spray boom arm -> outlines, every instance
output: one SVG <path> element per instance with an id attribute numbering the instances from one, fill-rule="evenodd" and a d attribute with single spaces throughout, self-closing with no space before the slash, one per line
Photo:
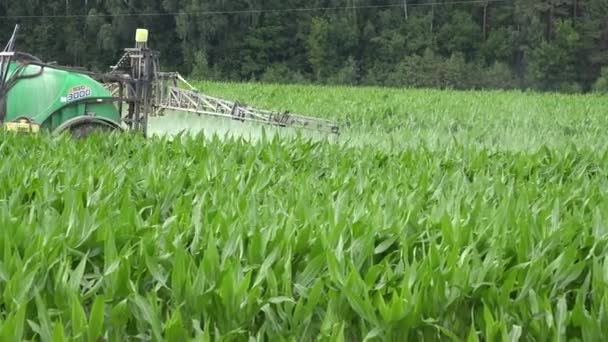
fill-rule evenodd
<path id="1" fill-rule="evenodd" d="M 274 126 L 314 130 L 326 133 L 339 135 L 339 128 L 337 124 L 327 120 L 283 112 L 278 112 L 254 108 L 241 104 L 237 101 L 231 101 L 210 96 L 201 93 L 184 79 L 178 72 L 161 72 L 159 67 L 158 52 L 150 50 L 147 45 L 148 31 L 139 29 L 136 34 L 136 48 L 126 49 L 124 54 L 115 65 L 111 67 L 111 74 L 122 77 L 124 82 L 106 84 L 114 94 L 122 98 L 131 99 L 130 111 L 125 121 L 134 128 L 146 127 L 147 115 L 162 115 L 166 111 L 181 111 L 204 115 L 220 117 L 236 120 Z M 180 82 L 186 85 L 185 89 L 179 86 Z"/>
<path id="2" fill-rule="evenodd" d="M 338 134 L 339 130 L 337 125 L 331 121 L 294 114 L 286 112 L 276 112 L 255 108 L 242 104 L 237 101 L 231 101 L 203 94 L 189 84 L 182 76 L 177 73 L 167 73 L 159 75 L 161 80 L 172 80 L 173 84 L 164 87 L 157 108 L 158 112 L 165 110 L 183 111 L 203 115 L 207 115 L 226 118 L 240 121 L 280 127 L 288 127 L 318 131 L 333 134 Z M 180 88 L 177 81 L 184 83 L 189 89 Z"/>

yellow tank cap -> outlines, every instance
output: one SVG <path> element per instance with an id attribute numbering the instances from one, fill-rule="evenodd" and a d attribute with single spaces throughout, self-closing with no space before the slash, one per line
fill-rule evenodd
<path id="1" fill-rule="evenodd" d="M 148 30 L 146 29 L 137 29 L 136 34 L 136 42 L 141 43 L 146 43 L 148 40 Z"/>

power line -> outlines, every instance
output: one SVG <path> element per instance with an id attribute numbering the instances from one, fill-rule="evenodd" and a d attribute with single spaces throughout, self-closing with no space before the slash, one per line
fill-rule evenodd
<path id="1" fill-rule="evenodd" d="M 272 13 L 306 12 L 325 11 L 346 10 L 367 9 L 396 8 L 403 8 L 403 4 L 389 4 L 385 5 L 370 5 L 348 6 L 322 7 L 296 8 L 274 9 L 227 10 L 209 11 L 175 12 L 166 13 L 162 12 L 134 13 L 104 14 L 76 14 L 54 15 L 6 15 L 0 16 L 0 19 L 56 19 L 79 18 L 102 17 L 125 17 L 178 16 L 195 16 L 218 15 L 230 15 L 249 14 Z M 411 4 L 406 7 L 440 6 L 480 4 L 506 2 L 513 2 L 513 0 L 461 0 L 463 1 L 441 2 L 436 2 L 416 4 Z"/>

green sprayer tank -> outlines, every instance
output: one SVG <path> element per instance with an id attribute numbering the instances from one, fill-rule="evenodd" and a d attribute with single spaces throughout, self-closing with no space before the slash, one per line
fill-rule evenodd
<path id="1" fill-rule="evenodd" d="M 4 110 L 0 108 L 0 119 L 8 130 L 22 130 L 55 132 L 72 131 L 87 126 L 101 126 L 111 128 L 120 128 L 121 116 L 110 91 L 100 83 L 84 73 L 59 67 L 13 60 L 10 65 L 5 90 L 5 98 Z"/>

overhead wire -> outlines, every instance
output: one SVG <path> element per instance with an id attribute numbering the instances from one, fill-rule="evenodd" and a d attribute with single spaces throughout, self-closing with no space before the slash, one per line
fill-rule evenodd
<path id="1" fill-rule="evenodd" d="M 103 14 L 104 13 L 88 14 L 69 14 L 47 15 L 1 15 L 0 19 L 10 20 L 13 19 L 65 19 L 69 18 L 114 17 L 148 17 L 155 16 L 159 17 L 166 16 L 196 16 L 219 15 L 230 15 L 249 14 L 272 13 L 307 12 L 324 11 L 348 10 L 367 9 L 398 8 L 404 8 L 404 3 L 398 4 L 372 5 L 337 6 L 325 7 L 313 7 L 291 8 L 232 10 L 216 10 L 194 11 L 187 12 L 183 11 L 177 12 L 153 12 L 131 13 Z M 439 6 L 460 5 L 464 5 L 514 2 L 514 0 L 458 0 L 460 1 L 442 2 L 434 2 L 414 4 L 408 4 L 407 7 Z"/>

